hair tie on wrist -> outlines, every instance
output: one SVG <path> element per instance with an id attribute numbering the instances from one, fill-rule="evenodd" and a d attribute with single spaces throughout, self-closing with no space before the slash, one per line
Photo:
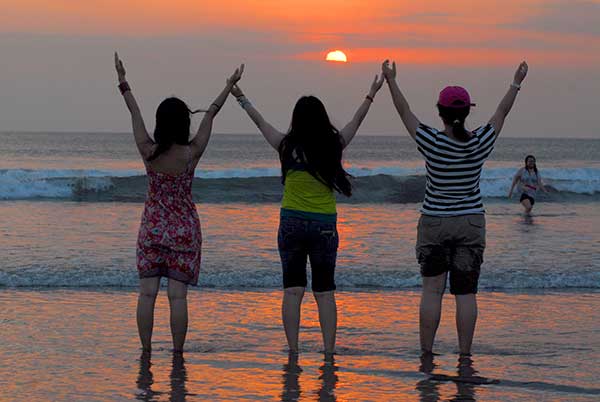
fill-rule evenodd
<path id="1" fill-rule="evenodd" d="M 372 103 L 374 102 L 374 98 L 372 96 L 368 95 L 366 95 L 366 99 L 370 100 L 371 104 Z"/>
<path id="2" fill-rule="evenodd" d="M 131 91 L 131 89 L 127 81 L 124 81 L 118 85 L 118 89 L 119 89 L 121 94 L 124 95 L 125 92 L 130 91 Z"/>
<path id="3" fill-rule="evenodd" d="M 212 103 L 211 107 L 212 106 L 215 106 L 217 109 L 217 111 L 221 109 L 222 106 L 217 104 L 218 103 Z"/>

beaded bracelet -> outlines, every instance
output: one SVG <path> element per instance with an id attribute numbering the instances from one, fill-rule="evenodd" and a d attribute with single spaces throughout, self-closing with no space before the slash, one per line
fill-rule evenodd
<path id="1" fill-rule="evenodd" d="M 236 98 L 240 106 L 245 109 L 246 106 L 251 105 L 251 102 L 243 95 Z"/>

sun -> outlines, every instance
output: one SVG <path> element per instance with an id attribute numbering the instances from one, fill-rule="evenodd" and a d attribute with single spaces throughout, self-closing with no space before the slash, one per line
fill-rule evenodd
<path id="1" fill-rule="evenodd" d="M 326 61 L 341 62 L 347 62 L 347 58 L 344 52 L 343 52 L 339 50 L 334 50 L 336 51 L 331 51 L 327 54 L 326 59 Z"/>

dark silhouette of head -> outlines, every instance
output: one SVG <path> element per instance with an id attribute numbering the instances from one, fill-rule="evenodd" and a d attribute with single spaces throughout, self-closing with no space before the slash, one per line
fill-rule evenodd
<path id="1" fill-rule="evenodd" d="M 470 107 L 475 105 L 471 100 L 469 93 L 465 88 L 458 86 L 447 86 L 440 92 L 437 104 L 439 114 L 445 124 L 452 127 L 452 135 L 457 139 L 461 141 L 468 141 L 471 137 L 464 126 L 466 118 L 470 112 Z"/>
<path id="2" fill-rule="evenodd" d="M 342 162 L 343 140 L 339 132 L 332 124 L 322 102 L 314 96 L 303 96 L 297 102 L 293 112 L 290 130 L 280 144 L 279 151 L 282 170 L 282 179 L 284 183 L 286 174 L 296 163 L 301 163 L 311 175 L 332 189 L 350 197 L 353 188 L 349 180 L 350 175 L 343 169 Z"/>
<path id="3" fill-rule="evenodd" d="M 157 146 L 153 154 L 146 160 L 150 161 L 153 160 L 163 153 L 170 149 L 173 144 L 184 145 L 188 145 L 189 143 L 191 116 L 195 111 L 190 110 L 188 106 L 181 99 L 174 97 L 170 97 L 161 102 L 156 111 L 156 124 L 154 134 L 154 140 Z"/>
<path id="4" fill-rule="evenodd" d="M 536 160 L 534 156 L 532 155 L 527 155 L 525 158 L 525 169 L 529 169 L 531 168 L 535 171 L 536 175 L 538 172 L 536 164 Z M 530 164 L 531 162 L 532 166 L 530 168 Z"/>
<path id="5" fill-rule="evenodd" d="M 470 112 L 470 106 L 460 107 L 449 107 L 438 104 L 437 106 L 440 116 L 445 124 L 452 126 L 452 133 L 454 137 L 461 141 L 468 141 L 471 137 L 469 133 L 465 128 L 465 121 Z"/>

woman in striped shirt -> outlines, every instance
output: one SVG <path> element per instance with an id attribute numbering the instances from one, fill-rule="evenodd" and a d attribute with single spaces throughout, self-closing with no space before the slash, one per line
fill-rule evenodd
<path id="1" fill-rule="evenodd" d="M 440 131 L 421 123 L 411 110 L 396 82 L 396 65 L 386 60 L 382 66 L 382 72 L 389 86 L 394 104 L 411 137 L 416 141 L 418 150 L 424 157 L 426 164 L 426 186 L 417 233 L 416 251 L 423 279 L 423 289 L 420 307 L 420 340 L 423 357 L 431 358 L 433 345 L 441 314 L 441 303 L 449 272 L 450 291 L 456 298 L 456 321 L 461 359 L 470 356 L 472 342 L 477 316 L 476 292 L 485 244 L 485 217 L 479 185 L 483 164 L 492 152 L 494 143 L 515 100 L 521 84 L 527 73 L 528 67 L 525 62 L 520 64 L 514 76 L 514 80 L 489 123 L 472 131 L 465 130 L 465 121 L 473 105 L 467 91 L 460 87 L 447 87 L 441 91 L 437 105 L 440 116 L 444 124 L 444 130 Z"/>

